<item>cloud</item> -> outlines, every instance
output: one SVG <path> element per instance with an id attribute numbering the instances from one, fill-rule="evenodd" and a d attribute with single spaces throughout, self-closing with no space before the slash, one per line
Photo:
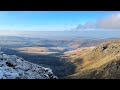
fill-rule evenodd
<path id="1" fill-rule="evenodd" d="M 95 28 L 96 27 L 94 23 L 90 22 L 88 22 L 84 24 L 84 28 Z"/>
<path id="2" fill-rule="evenodd" d="M 95 24 L 91 22 L 88 22 L 83 25 L 79 24 L 76 28 L 75 30 L 86 29 L 91 29 L 96 28 Z"/>
<path id="3" fill-rule="evenodd" d="M 98 28 L 111 29 L 120 29 L 120 13 L 116 13 L 118 14 L 114 14 L 106 18 L 105 18 L 98 20 L 97 19 L 96 26 Z"/>
<path id="4" fill-rule="evenodd" d="M 83 25 L 80 24 L 74 29 L 78 30 L 79 29 L 83 29 Z"/>
<path id="5" fill-rule="evenodd" d="M 81 25 L 81 24 L 76 27 L 77 30 L 84 29 L 92 29 L 90 28 L 99 29 L 120 29 L 120 13 L 115 13 L 117 14 L 111 14 L 113 15 L 100 19 L 96 20 L 96 22 L 95 23 L 89 22 L 88 22 L 83 25 Z"/>

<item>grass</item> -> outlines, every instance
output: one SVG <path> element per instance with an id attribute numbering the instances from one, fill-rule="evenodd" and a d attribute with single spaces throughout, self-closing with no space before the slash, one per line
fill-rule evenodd
<path id="1" fill-rule="evenodd" d="M 77 55 L 79 56 L 74 59 L 74 57 L 72 61 L 74 62 L 76 59 L 77 58 L 78 60 L 78 58 L 82 59 L 83 62 L 79 64 L 77 63 L 79 62 L 74 63 L 76 66 L 75 73 L 69 77 L 74 78 L 76 78 L 80 76 L 85 76 L 83 75 L 87 73 L 85 72 L 89 73 L 91 71 L 92 73 L 92 69 L 94 71 L 98 68 L 114 60 L 114 61 L 119 60 L 120 60 L 120 41 L 112 41 L 114 42 L 108 41 L 110 42 L 104 43 L 100 45 L 95 48 L 92 49 L 86 48 L 86 51 L 85 49 L 83 50 L 84 49 L 79 49 L 72 52 L 67 52 L 70 54 L 68 54 L 71 58 L 71 54 L 75 53 L 75 54 Z M 76 54 L 76 53 L 80 53 L 78 54 Z M 103 48 L 106 47 L 105 49 Z"/>

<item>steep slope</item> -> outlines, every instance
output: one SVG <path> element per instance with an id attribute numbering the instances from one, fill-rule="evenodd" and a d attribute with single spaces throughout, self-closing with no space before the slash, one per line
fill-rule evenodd
<path id="1" fill-rule="evenodd" d="M 2 52 L 0 52 L 0 79 L 57 79 L 57 77 L 53 75 L 53 73 L 51 69 L 49 68 L 45 68 L 41 66 L 31 63 L 22 59 L 23 58 L 18 57 L 15 55 L 7 55 Z"/>
<path id="2" fill-rule="evenodd" d="M 109 41 L 98 46 L 91 49 L 90 48 L 86 48 L 74 51 L 71 53 L 72 52 L 67 52 L 66 55 L 70 56 L 69 60 L 70 59 L 71 60 L 71 55 L 75 55 L 73 56 L 78 58 L 72 59 L 72 61 L 76 66 L 77 67 L 75 71 L 75 74 L 68 76 L 68 78 L 81 78 L 98 79 L 107 78 L 105 79 L 114 78 L 120 78 L 120 71 L 119 67 L 120 59 L 120 40 L 112 40 L 110 41 Z M 81 52 L 79 51 L 81 50 Z"/>

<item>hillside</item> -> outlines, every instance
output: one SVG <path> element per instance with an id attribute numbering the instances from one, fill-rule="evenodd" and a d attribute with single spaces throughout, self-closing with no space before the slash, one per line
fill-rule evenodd
<path id="1" fill-rule="evenodd" d="M 24 60 L 24 59 L 21 58 L 16 56 L 17 55 L 7 55 L 2 52 L 0 52 L 0 79 L 57 79 L 57 77 L 53 75 L 53 73 L 51 69 L 50 68 L 46 68 L 38 65 L 36 64 L 34 64 Z"/>
<path id="2" fill-rule="evenodd" d="M 87 79 L 85 78 L 90 79 L 113 79 L 113 78 L 115 79 L 120 78 L 120 67 L 119 69 L 120 63 L 120 40 L 110 40 L 110 41 L 103 43 L 98 46 L 94 47 L 90 47 L 82 48 L 72 51 L 68 52 L 65 53 L 65 56 L 67 56 L 70 62 L 71 61 L 76 66 L 75 73 L 67 77 L 68 78 L 72 79 L 72 78 L 76 79 L 80 78 L 78 79 Z"/>
<path id="3" fill-rule="evenodd" d="M 9 36 L 1 36 L 0 39 L 0 46 L 2 47 L 2 51 L 9 55 L 16 55 L 23 58 L 28 61 L 32 63 L 34 63 L 47 68 L 51 68 L 54 74 L 59 78 L 63 78 L 70 75 L 74 73 L 81 72 L 81 68 L 84 72 L 84 69 L 89 68 L 91 67 L 92 69 L 92 66 L 89 67 L 89 66 L 92 62 L 91 63 L 90 59 L 92 60 L 92 57 L 89 59 L 90 54 L 88 53 L 98 45 L 109 40 L 117 40 L 120 38 L 107 38 L 99 39 L 91 38 L 93 39 L 87 38 L 77 37 L 73 39 L 67 39 L 61 38 L 61 40 L 57 39 L 57 40 L 52 39 L 40 38 L 27 37 Z M 105 54 L 101 54 L 101 56 L 95 56 L 97 57 L 101 57 L 102 55 L 104 56 Z M 84 58 L 88 58 L 88 59 L 84 59 Z M 97 66 L 96 63 L 95 65 Z M 101 59 L 100 61 L 102 61 Z M 94 58 L 94 55 L 93 56 Z"/>

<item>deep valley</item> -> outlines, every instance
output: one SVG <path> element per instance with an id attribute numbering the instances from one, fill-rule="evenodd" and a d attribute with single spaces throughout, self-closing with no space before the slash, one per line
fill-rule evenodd
<path id="1" fill-rule="evenodd" d="M 110 38 L 102 39 L 87 39 L 81 38 L 65 40 L 53 40 L 37 38 L 21 37 L 9 36 L 2 36 L 0 40 L 0 46 L 2 47 L 1 50 L 7 54 L 12 55 L 16 55 L 21 57 L 26 60 L 31 62 L 45 67 L 49 67 L 53 70 L 54 74 L 60 78 L 64 79 L 65 78 L 75 73 L 77 68 L 78 68 L 77 64 L 81 65 L 82 61 L 82 60 L 75 55 L 78 54 L 78 55 L 82 52 L 77 49 L 79 49 L 85 48 L 85 49 L 83 49 L 82 54 L 89 51 L 90 50 L 86 51 L 86 47 L 87 48 L 90 49 L 92 47 L 94 47 L 104 42 L 111 40 L 117 39 L 119 38 L 108 39 Z M 66 54 L 69 52 L 75 52 L 73 51 L 77 50 L 77 53 L 74 54 L 70 53 L 70 55 Z M 71 61 L 71 57 L 72 59 L 74 61 Z"/>

